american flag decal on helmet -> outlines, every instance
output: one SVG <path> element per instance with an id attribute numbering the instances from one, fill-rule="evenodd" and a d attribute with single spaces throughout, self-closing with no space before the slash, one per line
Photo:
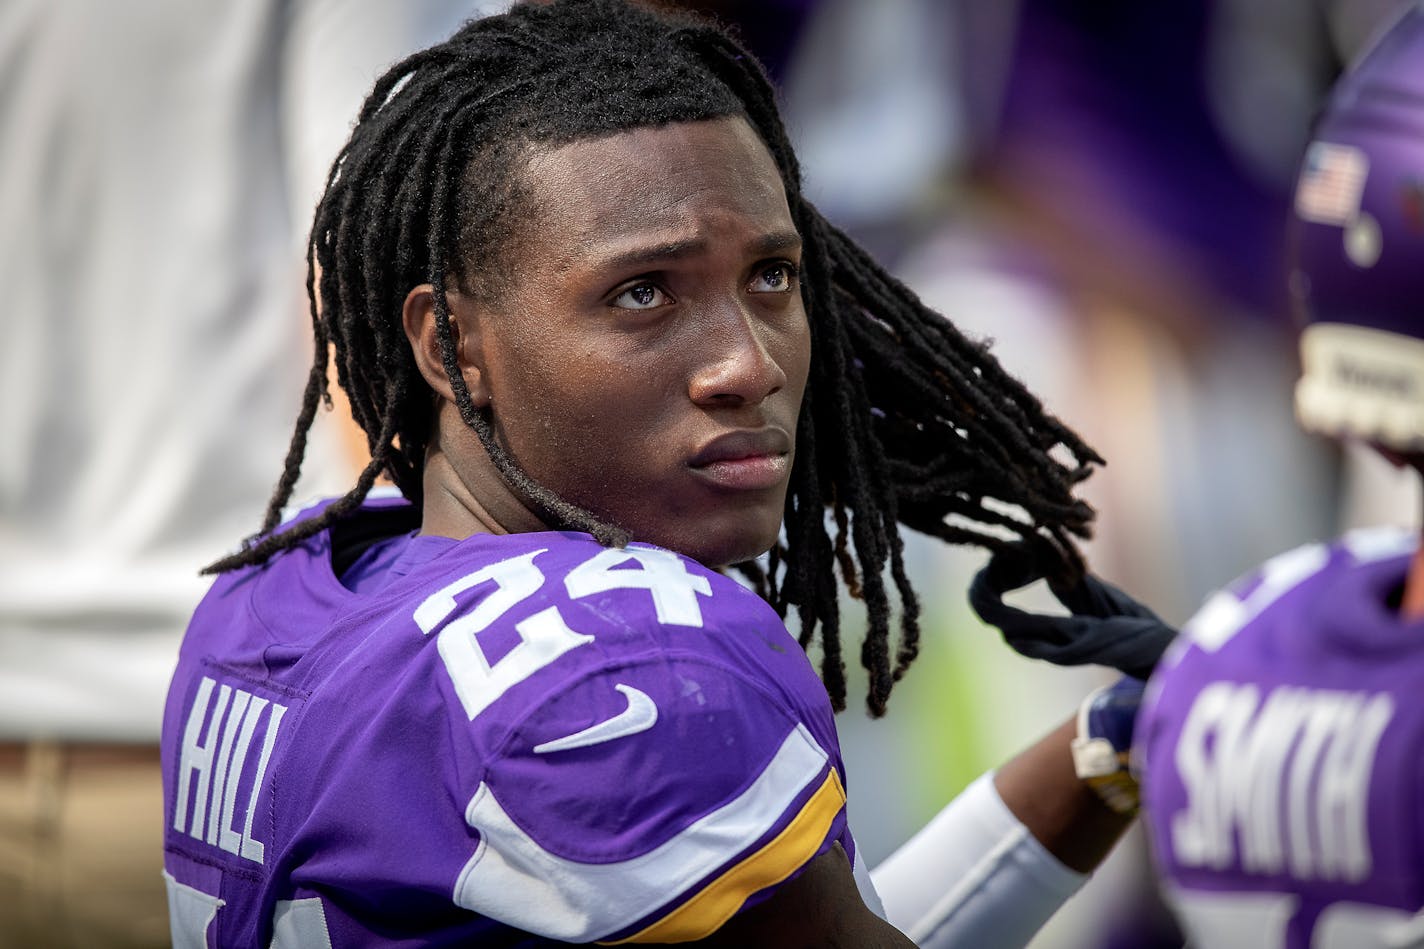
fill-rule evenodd
<path id="1" fill-rule="evenodd" d="M 1345 226 L 1357 216 L 1368 168 L 1368 160 L 1360 148 L 1318 141 L 1311 143 L 1307 151 L 1295 198 L 1295 210 L 1301 219 L 1321 224 Z"/>

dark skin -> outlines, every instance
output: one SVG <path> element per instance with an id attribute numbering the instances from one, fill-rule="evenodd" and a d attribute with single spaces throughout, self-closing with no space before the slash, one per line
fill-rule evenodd
<path id="1" fill-rule="evenodd" d="M 1412 559 L 1401 603 L 1401 614 L 1409 619 L 1417 619 L 1424 618 L 1424 549 L 1420 550 Z"/>
<path id="2" fill-rule="evenodd" d="M 462 377 L 477 407 L 490 408 L 497 437 L 533 479 L 634 535 L 717 568 L 764 553 L 777 539 L 794 452 L 796 422 L 810 364 L 810 332 L 796 277 L 801 249 L 774 160 L 745 120 L 733 118 L 642 129 L 533 152 L 520 181 L 533 206 L 504 250 L 499 283 L 448 294 Z M 416 286 L 405 299 L 404 326 L 423 376 L 438 396 L 436 433 L 424 470 L 423 533 L 454 537 L 545 530 L 537 514 L 501 478 L 476 437 L 460 418 L 438 345 L 433 288 Z M 733 918 L 703 945 L 909 947 L 909 940 L 866 908 L 839 845 L 817 858 L 769 900 Z M 1127 825 L 1072 776 L 1070 730 L 1056 732 L 1003 767 L 995 781 L 1006 803 L 1044 844 L 1071 868 L 1094 867 Z"/>
<path id="3" fill-rule="evenodd" d="M 1400 613 L 1407 619 L 1417 619 L 1424 618 L 1424 544 L 1413 557 L 1406 579 L 1400 606 Z M 1397 467 L 1409 467 L 1424 479 L 1424 455 L 1416 452 L 1399 452 L 1378 444 L 1372 446 Z"/>
<path id="4" fill-rule="evenodd" d="M 779 530 L 810 357 L 809 328 L 797 281 L 800 243 L 773 160 L 750 127 L 738 119 L 639 130 L 534 153 L 522 177 L 535 207 L 506 250 L 499 286 L 450 295 L 465 382 L 477 407 L 492 406 L 496 433 L 525 472 L 558 494 L 633 534 L 714 567 L 749 559 L 769 549 Z M 433 299 L 428 284 L 411 292 L 404 315 L 425 376 L 440 396 L 437 441 L 425 468 L 424 532 L 454 537 L 541 529 L 537 517 L 494 471 L 482 447 L 460 419 L 434 343 Z"/>

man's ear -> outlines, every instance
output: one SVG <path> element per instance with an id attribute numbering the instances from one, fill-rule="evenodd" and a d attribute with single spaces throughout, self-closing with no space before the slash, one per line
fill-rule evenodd
<path id="1" fill-rule="evenodd" d="M 425 380 L 440 397 L 453 403 L 455 398 L 446 370 L 439 334 L 439 319 L 436 312 L 434 290 L 431 284 L 422 284 L 411 290 L 405 300 L 403 308 L 403 326 L 418 368 Z M 489 395 L 485 371 L 478 304 L 469 297 L 449 290 L 446 295 L 450 315 L 449 325 L 453 338 L 457 366 L 476 408 L 483 408 L 489 403 Z"/>

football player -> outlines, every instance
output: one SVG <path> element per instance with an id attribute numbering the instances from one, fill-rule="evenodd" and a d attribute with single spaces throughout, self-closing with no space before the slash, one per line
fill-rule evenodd
<path id="1" fill-rule="evenodd" d="M 175 945 L 527 946 L 595 942 L 886 946 L 923 945 L 1021 945 L 1102 857 L 1128 823 L 1073 774 L 1070 722 L 974 785 L 877 873 L 883 908 L 846 824 L 847 785 L 832 715 L 846 703 L 835 572 L 867 605 L 869 632 L 860 650 L 874 715 L 917 654 L 916 604 L 903 569 L 899 525 L 994 549 L 1008 536 L 1034 537 L 1065 583 L 1083 574 L 1074 538 L 1086 535 L 1093 514 L 1072 492 L 1098 457 L 973 343 L 891 278 L 802 198 L 796 162 L 760 67 L 720 30 L 610 0 L 565 0 L 479 21 L 396 66 L 376 84 L 330 177 L 313 226 L 309 281 L 316 355 L 290 453 L 260 536 L 212 567 L 219 579 L 193 618 L 173 681 L 164 724 L 166 863 Z M 373 457 L 351 492 L 282 521 L 332 358 Z M 794 608 L 800 641 L 782 621 Z M 740 566 L 745 586 L 719 571 Z M 820 654 L 819 678 L 802 647 Z"/>
<path id="2" fill-rule="evenodd" d="M 1217 947 L 1353 949 L 1420 945 L 1424 937 L 1424 835 L 1421 831 L 1419 742 L 1424 715 L 1417 693 L 1424 678 L 1424 560 L 1417 533 L 1373 528 L 1284 554 L 1208 601 L 1187 626 L 1150 682 L 1135 738 L 1142 765 L 1144 814 L 1168 897 L 1195 945 Z M 1301 169 L 1294 204 L 1295 267 L 1291 286 L 1306 322 L 1300 341 L 1303 373 L 1295 393 L 1298 416 L 1306 427 L 1335 437 L 1365 440 L 1398 464 L 1424 472 L 1424 113 L 1424 4 L 1414 3 L 1339 82 L 1318 124 Z"/>

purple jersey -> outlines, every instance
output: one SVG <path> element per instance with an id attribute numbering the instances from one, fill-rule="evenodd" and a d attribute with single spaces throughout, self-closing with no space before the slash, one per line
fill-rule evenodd
<path id="1" fill-rule="evenodd" d="M 1401 619 L 1397 599 L 1418 540 L 1405 532 L 1357 531 L 1333 546 L 1313 545 L 1273 559 L 1255 574 L 1209 601 L 1188 625 L 1151 680 L 1134 736 L 1142 770 L 1144 813 L 1166 893 L 1196 946 L 1213 947 L 1348 949 L 1419 944 L 1424 928 L 1424 825 L 1420 774 L 1424 767 L 1424 621 Z"/>
<path id="2" fill-rule="evenodd" d="M 671 942 L 699 938 L 788 879 L 837 842 L 854 854 L 844 810 L 843 772 L 829 701 L 806 656 L 768 605 L 735 582 L 671 552 L 643 545 L 607 550 L 583 534 L 549 532 L 409 544 L 381 586 L 366 576 L 355 593 L 336 575 L 330 530 L 263 566 L 221 576 L 192 619 L 169 695 L 163 733 L 167 873 L 176 946 L 540 946 L 560 942 Z M 371 502 L 345 529 L 408 512 L 409 507 Z"/>

